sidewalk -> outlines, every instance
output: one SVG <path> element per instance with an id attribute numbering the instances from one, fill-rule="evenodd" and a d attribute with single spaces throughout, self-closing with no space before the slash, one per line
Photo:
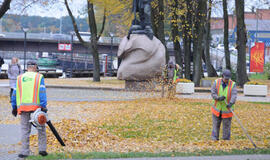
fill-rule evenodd
<path id="1" fill-rule="evenodd" d="M 118 79 L 117 81 L 115 77 L 102 77 L 100 82 L 92 82 L 92 78 L 85 78 L 53 79 L 45 79 L 46 87 L 49 89 L 53 89 L 74 90 L 93 90 L 111 91 L 116 92 L 114 91 L 133 92 L 135 93 L 139 91 L 134 91 L 126 90 L 124 85 L 124 81 L 119 81 Z M 211 92 L 211 88 L 201 87 L 195 87 L 195 93 L 189 95 L 177 93 L 177 97 L 181 98 L 202 99 L 212 99 L 210 93 Z M 238 89 L 238 95 L 237 100 L 239 101 L 260 102 L 270 102 L 270 91 L 267 92 L 269 92 L 268 96 L 264 97 L 252 96 L 244 96 L 243 93 L 243 89 Z M 9 87 L 8 80 L 0 80 L 0 87 L 8 88 Z M 161 94 L 160 90 L 156 90 L 156 94 Z M 142 92 L 144 91 L 140 91 L 138 92 Z"/>

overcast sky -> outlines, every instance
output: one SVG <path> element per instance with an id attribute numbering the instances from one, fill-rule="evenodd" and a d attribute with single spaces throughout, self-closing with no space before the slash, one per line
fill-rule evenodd
<path id="1" fill-rule="evenodd" d="M 24 5 L 28 5 L 30 0 L 13 0 L 11 5 L 11 9 L 8 13 L 24 14 L 29 15 L 34 15 L 41 16 L 46 17 L 44 16 L 50 17 L 54 17 L 58 18 L 62 16 L 67 16 L 68 14 L 64 5 L 63 0 L 56 0 L 57 3 L 54 3 L 54 5 L 50 5 L 47 7 L 40 7 L 40 4 L 32 5 L 24 10 L 23 11 L 22 5 L 23 4 L 19 2 L 29 2 Z M 270 7 L 270 0 L 245 0 L 245 10 L 250 12 L 253 5 L 255 8 L 266 9 Z M 74 16 L 82 15 L 81 11 L 83 7 L 81 7 L 86 5 L 86 0 L 72 0 L 72 3 L 70 3 L 70 7 L 74 12 Z M 213 9 L 213 16 L 217 17 L 221 17 L 223 14 L 222 10 L 222 0 L 220 0 L 221 2 L 221 3 L 215 5 Z M 230 13 L 233 11 L 234 7 L 234 0 L 228 0 L 228 8 Z M 0 4 L 2 1 L 4 0 L 0 0 Z M 71 0 L 68 1 L 71 2 Z"/>

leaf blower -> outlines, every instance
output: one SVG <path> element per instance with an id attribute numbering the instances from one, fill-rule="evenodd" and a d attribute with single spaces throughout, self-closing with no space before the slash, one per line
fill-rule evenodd
<path id="1" fill-rule="evenodd" d="M 31 120 L 29 121 L 32 125 L 38 129 L 41 129 L 41 127 L 45 126 L 46 122 L 47 124 L 59 142 L 62 146 L 66 146 L 65 145 L 62 139 L 51 122 L 48 117 L 48 114 L 42 111 L 41 108 L 38 108 L 36 111 L 31 114 Z"/>

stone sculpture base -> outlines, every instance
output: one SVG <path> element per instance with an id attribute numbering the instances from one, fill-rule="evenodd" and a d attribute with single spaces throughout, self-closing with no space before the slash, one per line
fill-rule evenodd
<path id="1" fill-rule="evenodd" d="M 127 37 L 124 37 L 119 46 L 118 51 L 118 57 L 123 58 L 117 72 L 117 78 L 121 80 L 136 81 L 141 81 L 150 80 L 154 78 L 158 75 L 162 75 L 162 69 L 165 65 L 165 48 L 161 41 L 155 37 L 151 41 L 146 35 L 136 34 L 132 34 L 128 40 Z"/>
<path id="2" fill-rule="evenodd" d="M 137 81 L 135 80 L 126 80 L 125 83 L 125 88 L 126 90 L 137 91 L 150 91 L 154 90 L 156 86 L 154 82 L 146 80 Z"/>

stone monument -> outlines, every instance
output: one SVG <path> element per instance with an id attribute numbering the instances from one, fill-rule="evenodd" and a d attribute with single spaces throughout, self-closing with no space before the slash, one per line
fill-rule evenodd
<path id="1" fill-rule="evenodd" d="M 141 90 L 147 88 L 155 87 L 150 83 L 149 83 L 152 79 L 162 74 L 162 70 L 165 65 L 165 48 L 161 41 L 156 38 L 153 34 L 151 23 L 151 9 L 150 0 L 133 0 L 133 6 L 132 10 L 135 16 L 131 27 L 127 36 L 123 38 L 119 46 L 117 56 L 122 60 L 117 73 L 117 78 L 126 81 L 126 89 L 137 90 Z M 139 21 L 136 15 L 139 11 Z"/>

